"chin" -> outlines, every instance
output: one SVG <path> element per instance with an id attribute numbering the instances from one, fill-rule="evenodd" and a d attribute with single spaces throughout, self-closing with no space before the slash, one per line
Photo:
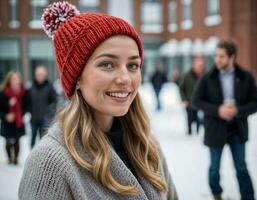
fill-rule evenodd
<path id="1" fill-rule="evenodd" d="M 218 69 L 222 69 L 220 70 L 224 69 L 224 67 L 219 65 L 217 65 Z"/>
<path id="2" fill-rule="evenodd" d="M 113 116 L 117 117 L 121 117 L 127 114 L 128 113 L 128 109 L 121 109 L 119 110 L 115 111 L 117 112 L 113 112 Z"/>

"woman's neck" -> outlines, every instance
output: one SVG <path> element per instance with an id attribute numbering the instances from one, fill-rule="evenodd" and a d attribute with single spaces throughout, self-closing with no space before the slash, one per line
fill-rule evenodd
<path id="1" fill-rule="evenodd" d="M 95 113 L 95 117 L 102 131 L 106 133 L 109 132 L 112 126 L 114 117 L 112 116 L 104 115 L 99 113 Z"/>

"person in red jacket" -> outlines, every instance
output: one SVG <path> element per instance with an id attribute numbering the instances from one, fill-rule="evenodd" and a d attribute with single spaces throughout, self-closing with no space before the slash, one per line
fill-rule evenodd
<path id="1" fill-rule="evenodd" d="M 1 134 L 6 140 L 6 149 L 9 161 L 9 164 L 18 164 L 19 144 L 19 140 L 21 136 L 25 134 L 24 124 L 22 118 L 23 115 L 27 110 L 29 106 L 29 100 L 27 97 L 27 93 L 23 86 L 21 79 L 20 73 L 15 71 L 10 71 L 7 75 L 4 82 L 3 87 L 3 91 L 0 92 L 0 117 L 2 121 L 1 128 Z"/>

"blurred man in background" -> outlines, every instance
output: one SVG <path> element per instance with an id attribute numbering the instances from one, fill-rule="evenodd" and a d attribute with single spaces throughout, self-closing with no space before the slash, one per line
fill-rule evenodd
<path id="1" fill-rule="evenodd" d="M 155 70 L 151 78 L 151 82 L 153 86 L 155 93 L 157 101 L 157 111 L 160 111 L 161 110 L 161 106 L 160 97 L 159 97 L 162 86 L 166 81 L 167 83 L 167 78 L 163 71 L 162 72 L 162 67 L 161 63 L 157 63 L 155 66 Z"/>
<path id="2" fill-rule="evenodd" d="M 209 147 L 210 153 L 209 184 L 210 188 L 215 200 L 222 200 L 222 189 L 220 183 L 220 162 L 223 148 L 226 143 L 229 144 L 232 155 L 240 190 L 241 198 L 243 200 L 254 200 L 254 194 L 252 182 L 248 172 L 247 166 L 245 160 L 245 143 L 248 139 L 248 126 L 247 117 L 257 111 L 257 91 L 255 82 L 251 74 L 242 69 L 235 61 L 237 53 L 237 49 L 234 43 L 230 41 L 219 41 L 216 51 L 215 60 L 215 66 L 199 80 L 195 89 L 193 96 L 193 104 L 196 108 L 204 111 L 205 116 L 204 120 L 205 130 L 204 143 Z"/>
<path id="3" fill-rule="evenodd" d="M 197 134 L 199 132 L 200 120 L 198 116 L 198 111 L 194 108 L 192 106 L 192 94 L 197 81 L 202 74 L 203 76 L 203 74 L 205 70 L 205 65 L 203 56 L 199 55 L 198 56 L 194 56 L 192 62 L 192 68 L 184 74 L 180 81 L 179 86 L 180 93 L 182 101 L 187 113 L 188 129 L 188 134 L 191 135 L 192 133 L 192 123 L 195 122 L 196 124 L 196 130 Z"/>
<path id="4" fill-rule="evenodd" d="M 46 68 L 43 66 L 37 66 L 35 70 L 35 75 L 34 73 L 35 78 L 32 86 L 30 90 L 31 106 L 31 125 L 32 133 L 31 144 L 31 149 L 35 145 L 36 139 L 39 132 L 40 139 L 45 133 L 46 129 L 53 118 L 55 114 L 56 110 L 56 93 L 53 87 L 49 82 L 47 79 L 48 74 Z"/>

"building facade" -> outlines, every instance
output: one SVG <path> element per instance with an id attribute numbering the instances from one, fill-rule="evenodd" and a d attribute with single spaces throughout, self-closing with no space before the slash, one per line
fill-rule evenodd
<path id="1" fill-rule="evenodd" d="M 166 9 L 164 13 L 169 13 L 168 16 L 164 17 L 167 29 L 164 33 L 166 42 L 160 49 L 161 56 L 165 59 L 168 66 L 177 67 L 180 71 L 184 71 L 190 67 L 192 55 L 201 54 L 205 55 L 207 67 L 208 68 L 212 67 L 215 50 L 217 43 L 220 39 L 228 39 L 232 40 L 237 44 L 239 52 L 238 53 L 237 62 L 253 74 L 257 81 L 257 39 L 257 1 L 253 0 L 239 1 L 241 0 L 172 0 L 174 1 L 165 0 L 163 7 Z"/>
<path id="2" fill-rule="evenodd" d="M 143 72 L 145 81 L 149 80 L 149 77 L 153 71 L 156 62 L 162 62 L 165 70 L 170 78 L 174 71 L 182 72 L 190 68 L 192 56 L 198 54 L 205 54 L 207 69 L 212 65 L 216 45 L 220 38 L 235 40 L 239 48 L 238 62 L 257 77 L 257 11 L 257 2 L 254 0 L 247 0 L 243 1 L 239 0 L 68 0 L 78 7 L 81 12 L 99 12 L 106 13 L 123 18 L 134 26 L 141 36 L 144 44 L 145 54 Z M 43 10 L 47 5 L 56 0 L 0 0 L 0 83 L 10 69 L 15 69 L 21 71 L 25 81 L 32 80 L 35 67 L 38 65 L 44 65 L 48 68 L 50 81 L 57 78 L 56 65 L 54 57 L 54 52 L 51 39 L 47 37 L 41 28 L 41 17 Z"/>

